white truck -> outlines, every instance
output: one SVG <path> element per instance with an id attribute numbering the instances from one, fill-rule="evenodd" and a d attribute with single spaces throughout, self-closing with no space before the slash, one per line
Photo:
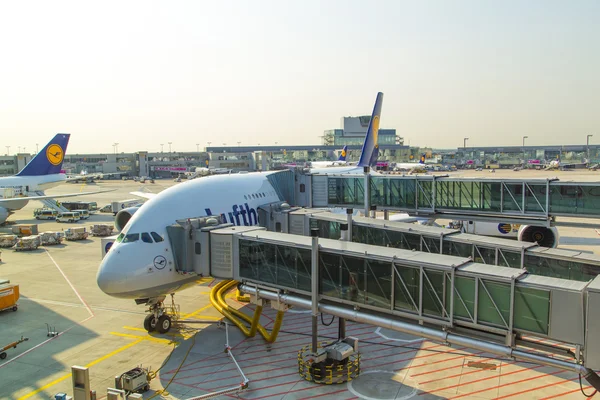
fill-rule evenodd
<path id="1" fill-rule="evenodd" d="M 112 213 L 116 216 L 117 213 L 122 210 L 127 208 L 141 205 L 142 201 L 139 199 L 128 199 L 130 200 L 113 201 L 111 204 Z"/>

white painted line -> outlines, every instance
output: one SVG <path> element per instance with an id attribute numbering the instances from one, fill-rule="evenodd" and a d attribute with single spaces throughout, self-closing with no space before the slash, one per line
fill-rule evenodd
<path id="1" fill-rule="evenodd" d="M 356 396 L 362 399 L 369 400 L 406 400 L 411 398 L 415 396 L 418 390 L 416 387 L 412 387 L 412 391 L 406 395 L 400 397 L 396 396 L 390 398 L 374 397 L 370 397 L 363 394 L 359 392 L 353 388 L 353 382 L 354 384 L 358 378 L 359 380 L 362 376 L 370 374 L 389 374 L 393 376 L 398 374 L 398 372 L 381 370 L 374 370 L 372 371 L 362 372 L 357 378 L 347 382 L 347 386 L 348 390 Z M 405 383 L 398 382 L 402 387 L 409 386 L 404 384 Z"/>
<path id="2" fill-rule="evenodd" d="M 0 369 L 1 368 L 7 365 L 34 350 L 59 337 L 79 325 L 94 317 L 93 314 L 77 324 L 72 325 L 72 326 L 65 330 L 59 333 L 55 336 L 48 339 L 29 349 L 18 355 L 13 357 L 9 360 L 0 365 Z"/>
<path id="3" fill-rule="evenodd" d="M 374 333 L 388 340 L 393 341 L 397 341 L 405 343 L 415 343 L 424 341 L 424 338 L 420 338 L 409 340 L 400 339 L 392 338 L 388 337 L 381 332 L 381 327 L 378 327 L 375 331 Z"/>
<path id="4" fill-rule="evenodd" d="M 87 310 L 91 317 L 93 318 L 94 314 L 93 312 L 89 306 L 81 296 L 74 286 L 50 254 L 47 249 L 44 249 L 49 258 L 50 258 L 56 267 L 67 282 L 76 295 Z"/>

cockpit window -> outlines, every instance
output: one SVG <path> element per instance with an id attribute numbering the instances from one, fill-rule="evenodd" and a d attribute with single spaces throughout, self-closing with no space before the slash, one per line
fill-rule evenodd
<path id="1" fill-rule="evenodd" d="M 143 242 L 149 243 L 153 243 L 152 238 L 151 238 L 149 233 L 145 232 L 141 234 L 141 238 Z"/>
<path id="2" fill-rule="evenodd" d="M 128 234 L 124 237 L 123 242 L 124 243 L 134 242 L 138 240 L 139 240 L 139 233 L 131 233 L 133 234 Z"/>
<path id="3" fill-rule="evenodd" d="M 123 239 L 125 235 L 122 233 L 120 233 L 117 238 L 116 241 L 118 243 L 122 242 Z"/>
<path id="4" fill-rule="evenodd" d="M 156 243 L 161 242 L 164 240 L 159 234 L 155 232 L 151 232 L 152 237 Z"/>

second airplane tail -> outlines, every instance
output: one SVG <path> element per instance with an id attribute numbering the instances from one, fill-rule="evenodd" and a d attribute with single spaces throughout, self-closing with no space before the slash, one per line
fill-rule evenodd
<path id="1" fill-rule="evenodd" d="M 362 148 L 358 165 L 363 167 L 367 166 L 374 167 L 376 164 L 379 151 L 378 144 L 378 135 L 380 120 L 383 97 L 383 92 L 378 92 L 371 118 Z"/>
<path id="2" fill-rule="evenodd" d="M 342 150 L 340 155 L 338 161 L 346 161 L 347 153 L 347 145 L 345 145 Z"/>

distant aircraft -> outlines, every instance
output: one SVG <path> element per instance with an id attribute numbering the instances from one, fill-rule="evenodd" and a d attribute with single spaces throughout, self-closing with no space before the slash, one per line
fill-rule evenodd
<path id="1" fill-rule="evenodd" d="M 346 144 L 343 148 L 337 161 L 314 161 L 309 164 L 313 168 L 321 168 L 337 166 L 341 166 L 350 165 L 347 161 L 347 146 Z"/>
<path id="2" fill-rule="evenodd" d="M 82 170 L 79 175 L 75 175 L 67 174 L 66 182 L 70 182 L 77 183 L 79 182 L 90 183 L 97 179 L 102 179 L 107 176 L 116 175 L 123 175 L 120 173 L 90 173 L 86 170 Z"/>
<path id="3" fill-rule="evenodd" d="M 117 214 L 115 225 L 122 225 L 123 229 L 100 265 L 97 275 L 97 284 L 103 292 L 117 298 L 134 299 L 136 303 L 149 305 L 151 313 L 144 319 L 144 328 L 148 331 L 168 332 L 172 322 L 163 303 L 166 296 L 194 284 L 199 276 L 195 274 L 180 274 L 177 270 L 172 244 L 167 228 L 178 220 L 192 218 L 202 215 L 214 216 L 236 225 L 258 225 L 258 208 L 262 205 L 285 201 L 283 195 L 272 183 L 282 171 L 260 172 L 210 176 L 175 185 L 157 194 L 135 193 L 150 199 L 137 209 L 123 210 Z M 377 139 L 383 97 L 383 93 L 378 93 L 358 165 L 345 167 L 329 167 L 314 171 L 327 171 L 334 170 L 338 173 L 354 173 L 376 164 L 378 150 Z"/>
<path id="4" fill-rule="evenodd" d="M 421 154 L 421 156 L 418 162 L 414 163 L 396 163 L 394 170 L 401 171 L 403 170 L 413 172 L 426 172 L 426 170 L 425 165 L 426 167 L 425 160 L 426 156 L 425 154 Z"/>
<path id="5" fill-rule="evenodd" d="M 67 180 L 65 174 L 61 173 L 61 169 L 70 136 L 70 134 L 57 134 L 43 149 L 34 156 L 31 160 L 17 175 L 8 177 L 0 177 L 0 223 L 5 222 L 10 215 L 26 206 L 30 200 L 38 200 L 48 205 L 55 203 L 51 199 L 71 197 L 99 193 L 99 191 L 46 196 L 43 191 L 61 184 Z"/>

